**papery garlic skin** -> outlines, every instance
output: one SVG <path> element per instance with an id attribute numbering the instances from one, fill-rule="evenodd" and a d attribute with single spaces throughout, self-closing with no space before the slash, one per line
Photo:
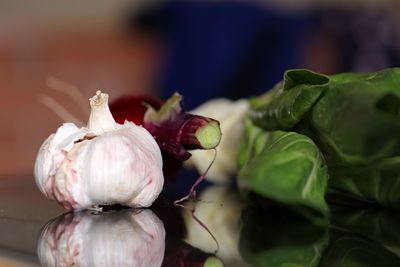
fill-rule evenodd
<path id="1" fill-rule="evenodd" d="M 156 267 L 161 266 L 164 257 L 165 245 L 165 230 L 163 224 L 157 216 L 149 210 L 134 211 L 130 210 L 98 214 L 88 213 L 90 212 L 70 213 L 62 216 L 48 223 L 42 230 L 38 240 L 37 247 L 38 256 L 42 266 L 49 267 L 72 266 L 101 266 L 99 267 L 119 266 Z"/>
<path id="2" fill-rule="evenodd" d="M 207 180 L 219 183 L 227 183 L 231 177 L 235 174 L 236 170 L 237 149 L 240 141 L 244 133 L 244 119 L 249 109 L 249 104 L 247 100 L 243 99 L 234 101 L 228 99 L 220 98 L 208 101 L 190 112 L 194 114 L 214 118 L 220 122 L 222 137 L 220 144 L 216 149 L 217 151 L 217 155 L 214 163 L 211 167 L 206 176 Z M 187 166 L 194 166 L 200 173 L 204 173 L 208 167 L 214 156 L 214 150 L 194 150 L 189 152 L 193 155 L 186 163 Z"/>
<path id="3" fill-rule="evenodd" d="M 152 136 L 146 129 L 131 122 L 126 122 L 122 125 L 115 123 L 108 108 L 107 103 L 108 95 L 99 93 L 91 100 L 92 112 L 89 120 L 88 127 L 79 128 L 71 123 L 65 123 L 45 141 L 39 151 L 35 165 L 35 179 L 40 190 L 49 198 L 54 199 L 69 210 L 80 210 L 90 208 L 99 205 L 120 204 L 132 207 L 146 207 L 150 206 L 162 190 L 164 180 L 162 170 L 162 159 L 160 149 Z"/>
<path id="4" fill-rule="evenodd" d="M 46 195 L 47 198 L 55 199 L 54 192 L 55 175 L 56 175 L 58 169 L 74 146 L 74 141 L 83 138 L 88 132 L 84 129 L 80 129 L 74 123 L 64 123 L 56 132 L 48 137 L 42 145 L 37 156 L 35 164 L 35 180 L 38 187 L 42 193 Z"/>

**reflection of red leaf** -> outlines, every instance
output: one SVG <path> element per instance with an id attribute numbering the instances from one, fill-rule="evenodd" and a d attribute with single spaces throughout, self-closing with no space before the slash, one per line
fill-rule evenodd
<path id="1" fill-rule="evenodd" d="M 177 266 L 184 267 L 203 267 L 206 261 L 211 257 L 215 257 L 213 254 L 207 253 L 197 248 L 193 247 L 186 243 L 182 240 L 178 239 L 174 239 L 174 238 L 167 235 L 165 256 L 161 267 L 173 267 Z"/>
<path id="2" fill-rule="evenodd" d="M 113 116 L 117 123 L 123 124 L 127 120 L 133 122 L 138 125 L 143 125 L 143 118 L 145 111 L 146 113 L 147 108 L 144 103 L 149 105 L 158 110 L 161 105 L 162 105 L 164 101 L 156 97 L 146 95 L 142 95 L 138 96 L 129 95 L 129 96 L 120 97 L 114 101 L 110 104 L 110 109 Z"/>
<path id="3" fill-rule="evenodd" d="M 170 205 L 168 201 L 161 197 L 156 200 L 153 204 L 152 209 L 163 222 L 166 232 L 166 243 L 164 259 L 161 267 L 203 267 L 206 261 L 211 257 L 215 257 L 215 255 L 210 253 L 205 252 L 188 244 L 183 240 L 187 234 L 187 230 L 182 215 L 181 210 L 178 206 Z M 178 160 L 176 159 L 171 157 L 171 159 Z"/>

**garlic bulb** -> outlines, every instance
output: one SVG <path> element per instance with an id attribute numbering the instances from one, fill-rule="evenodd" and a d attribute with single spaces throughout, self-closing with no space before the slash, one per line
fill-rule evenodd
<path id="1" fill-rule="evenodd" d="M 98 91 L 94 97 L 90 99 L 91 112 L 87 127 L 78 128 L 74 123 L 65 123 L 43 143 L 38 153 L 35 165 L 35 177 L 36 183 L 40 190 L 45 196 L 58 202 L 68 210 L 81 210 L 99 205 L 120 204 L 132 207 L 149 207 L 159 194 L 163 186 L 162 159 L 160 149 L 152 136 L 146 129 L 131 122 L 126 122 L 122 125 L 115 122 L 108 107 L 108 95 Z"/>
<path id="2" fill-rule="evenodd" d="M 97 266 L 101 267 L 118 266 L 154 267 L 161 266 L 164 257 L 165 245 L 165 230 L 163 224 L 155 214 L 149 210 L 141 210 L 140 212 L 129 210 L 124 210 L 118 212 L 95 214 L 89 212 L 69 213 L 49 222 L 43 229 L 38 239 L 37 248 L 38 257 L 42 266 L 48 267 L 69 266 Z"/>
<path id="3" fill-rule="evenodd" d="M 244 117 L 245 117 L 249 107 L 248 101 L 244 99 L 236 101 L 221 98 L 210 100 L 190 112 L 194 114 L 213 118 L 220 121 L 220 125 L 222 134 L 221 142 L 217 148 L 217 156 L 214 163 L 211 167 L 206 176 L 206 179 L 214 182 L 223 183 L 228 182 L 228 178 L 232 177 L 236 171 L 236 166 L 237 150 L 239 142 L 243 135 L 244 131 Z M 193 155 L 186 163 L 189 166 L 194 166 L 200 173 L 204 173 L 214 156 L 214 151 L 210 150 L 194 150 L 189 152 Z"/>

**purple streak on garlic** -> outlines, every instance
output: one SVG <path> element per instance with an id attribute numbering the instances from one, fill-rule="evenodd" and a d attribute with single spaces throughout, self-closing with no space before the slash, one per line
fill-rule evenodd
<path id="1" fill-rule="evenodd" d="M 94 207 L 100 205 L 120 204 L 132 207 L 146 207 L 150 206 L 162 190 L 164 180 L 162 170 L 162 159 L 160 149 L 151 134 L 144 128 L 127 121 L 122 125 L 115 122 L 108 107 L 108 95 L 98 91 L 94 97 L 90 99 L 91 112 L 87 127 L 79 128 L 72 123 L 65 123 L 43 143 L 38 153 L 35 165 L 35 179 L 38 187 L 45 196 L 58 202 L 68 210 L 80 210 Z"/>
<path id="2" fill-rule="evenodd" d="M 154 213 L 149 210 L 141 210 L 140 212 L 129 210 L 123 210 L 123 211 L 99 214 L 86 212 L 74 213 L 69 213 L 49 222 L 42 230 L 37 243 L 37 252 L 41 265 L 46 267 L 71 266 L 137 266 L 139 267 L 161 266 L 164 257 L 165 245 L 165 230 L 163 224 Z"/>

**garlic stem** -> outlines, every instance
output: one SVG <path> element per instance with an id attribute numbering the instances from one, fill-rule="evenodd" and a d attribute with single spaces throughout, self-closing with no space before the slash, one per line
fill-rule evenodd
<path id="1" fill-rule="evenodd" d="M 115 130 L 116 123 L 110 111 L 108 104 L 108 94 L 102 93 L 101 91 L 97 91 L 95 96 L 89 99 L 91 108 L 91 111 L 87 127 L 89 131 L 95 134 L 101 134 L 105 132 Z"/>

